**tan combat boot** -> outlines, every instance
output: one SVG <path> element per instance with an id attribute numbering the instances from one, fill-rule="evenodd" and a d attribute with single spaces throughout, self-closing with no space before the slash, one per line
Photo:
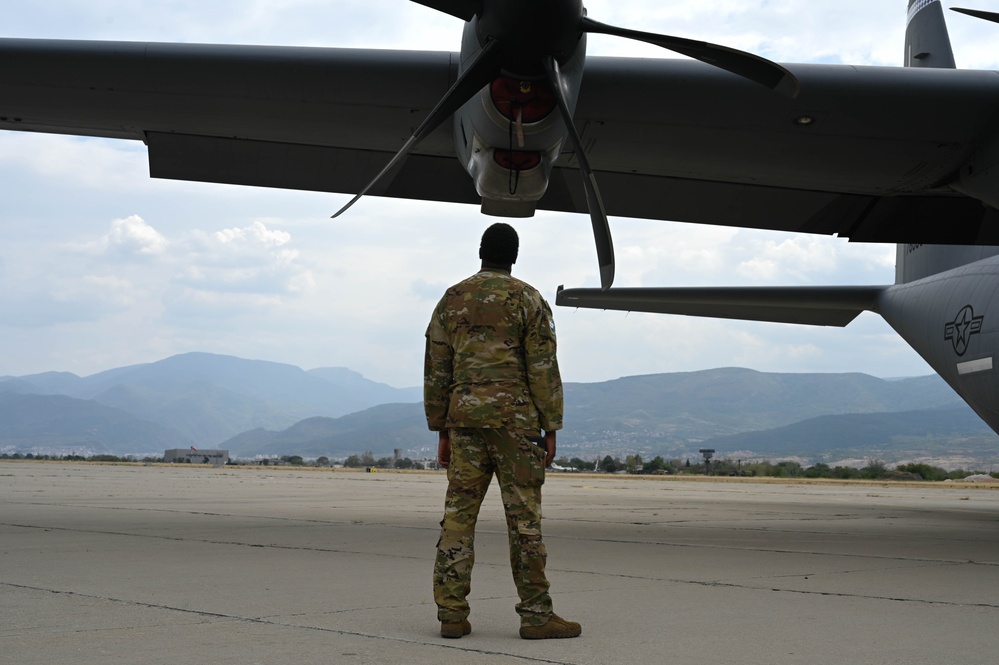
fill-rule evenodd
<path id="1" fill-rule="evenodd" d="M 441 636 L 445 638 L 460 638 L 464 635 L 468 635 L 471 631 L 471 627 L 470 623 L 466 618 L 458 622 L 441 622 Z"/>
<path id="2" fill-rule="evenodd" d="M 535 626 L 525 625 L 520 627 L 520 636 L 524 639 L 538 639 L 571 638 L 578 637 L 581 633 L 581 627 L 580 623 L 565 620 L 553 613 L 549 618 L 548 622 L 540 626 Z"/>

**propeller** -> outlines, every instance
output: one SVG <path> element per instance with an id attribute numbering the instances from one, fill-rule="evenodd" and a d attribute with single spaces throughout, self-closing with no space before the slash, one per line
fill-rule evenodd
<path id="1" fill-rule="evenodd" d="M 602 290 L 610 289 L 614 276 L 614 255 L 608 219 L 595 178 L 571 114 L 565 86 L 559 67 L 570 59 L 577 49 L 582 33 L 600 33 L 642 41 L 682 54 L 748 79 L 791 97 L 797 96 L 799 88 L 796 78 L 784 67 L 755 55 L 710 43 L 620 28 L 600 23 L 586 17 L 581 0 L 411 0 L 468 22 L 476 19 L 480 51 L 455 83 L 389 163 L 367 186 L 333 216 L 338 217 L 364 195 L 383 193 L 402 167 L 406 158 L 422 140 L 490 82 L 504 73 L 522 76 L 544 76 L 556 95 L 558 108 L 578 161 L 597 249 Z"/>
<path id="2" fill-rule="evenodd" d="M 565 89 L 555 58 L 549 58 L 544 61 L 545 72 L 551 87 L 555 92 L 558 107 L 570 136 L 570 140 L 576 152 L 576 156 L 582 176 L 597 252 L 602 290 L 607 290 L 613 282 L 615 269 L 613 247 L 608 220 L 595 178 L 566 100 Z"/>
<path id="3" fill-rule="evenodd" d="M 378 175 L 345 205 L 331 217 L 336 218 L 347 210 L 363 196 L 369 193 L 382 193 L 392 181 L 404 165 L 405 159 L 420 141 L 428 135 L 467 101 L 495 78 L 500 61 L 496 56 L 498 51 L 498 42 L 490 41 L 481 50 L 476 58 L 452 86 L 410 138 Z"/>
<path id="4" fill-rule="evenodd" d="M 637 31 L 611 26 L 597 22 L 584 16 L 581 22 L 582 29 L 586 32 L 612 35 L 644 42 L 664 48 L 725 70 L 774 90 L 791 98 L 796 98 L 801 88 L 796 78 L 782 66 L 753 54 L 706 42 Z"/>
<path id="5" fill-rule="evenodd" d="M 482 11 L 482 3 L 478 0 L 411 0 L 414 2 L 453 16 L 467 22 Z"/>

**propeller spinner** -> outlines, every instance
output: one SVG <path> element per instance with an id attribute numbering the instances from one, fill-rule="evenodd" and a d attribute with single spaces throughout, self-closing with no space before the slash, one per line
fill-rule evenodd
<path id="1" fill-rule="evenodd" d="M 460 77 L 384 169 L 333 217 L 340 215 L 365 194 L 383 192 L 401 168 L 406 158 L 416 145 L 484 88 L 503 75 L 546 80 L 554 93 L 567 138 L 574 149 L 582 178 L 598 256 L 602 290 L 610 288 L 614 277 L 614 253 L 608 220 L 594 175 L 573 120 L 565 84 L 560 69 L 578 51 L 583 33 L 601 33 L 633 39 L 656 45 L 726 70 L 792 97 L 797 96 L 799 87 L 796 78 L 780 65 L 748 53 L 708 43 L 614 27 L 587 18 L 581 0 L 411 0 L 469 22 L 474 21 L 480 49 L 474 60 L 466 64 Z"/>

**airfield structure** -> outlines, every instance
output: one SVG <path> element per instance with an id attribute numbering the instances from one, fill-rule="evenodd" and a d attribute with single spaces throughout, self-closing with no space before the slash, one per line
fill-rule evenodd
<path id="1" fill-rule="evenodd" d="M 706 471 L 710 466 L 710 462 L 715 452 L 715 449 L 699 449 L 699 452 L 703 455 L 705 464 Z"/>
<path id="2" fill-rule="evenodd" d="M 166 450 L 164 454 L 164 462 L 179 462 L 197 464 L 207 464 L 220 467 L 228 463 L 229 459 L 229 451 L 216 449 L 214 450 L 200 450 L 192 446 L 190 449 L 174 449 Z"/>

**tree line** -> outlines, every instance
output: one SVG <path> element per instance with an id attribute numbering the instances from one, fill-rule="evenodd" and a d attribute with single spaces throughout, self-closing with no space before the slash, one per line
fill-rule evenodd
<path id="1" fill-rule="evenodd" d="M 67 461 L 112 462 L 137 462 L 150 463 L 163 462 L 165 458 L 149 456 L 141 457 L 129 455 L 123 456 L 119 456 L 108 454 L 98 454 L 87 456 L 73 454 L 63 455 L 38 454 L 26 453 L 4 453 L 0 455 L 0 460 L 42 460 Z"/>
<path id="2" fill-rule="evenodd" d="M 366 451 L 361 455 L 350 455 L 343 461 L 343 466 L 347 468 L 359 468 L 363 467 L 382 468 L 411 469 L 417 469 L 422 470 L 425 468 L 422 462 L 416 462 L 408 457 L 404 458 L 384 457 L 376 459 L 372 451 Z"/>
<path id="3" fill-rule="evenodd" d="M 554 462 L 557 466 L 575 471 L 588 472 L 670 475 L 700 475 L 738 477 L 810 478 L 886 480 L 924 480 L 929 481 L 960 480 L 972 475 L 990 475 L 999 480 L 999 472 L 969 471 L 962 469 L 948 471 L 943 468 L 923 463 L 912 463 L 897 465 L 893 468 L 881 460 L 869 460 L 865 467 L 836 466 L 820 463 L 806 467 L 795 461 L 768 461 L 744 462 L 740 460 L 713 460 L 709 462 L 674 459 L 666 460 L 660 455 L 645 463 L 640 454 L 626 455 L 624 460 L 609 455 L 593 461 L 587 461 L 577 457 L 560 457 Z"/>
<path id="4" fill-rule="evenodd" d="M 582 472 L 664 475 L 698 475 L 740 477 L 807 478 L 930 481 L 960 480 L 972 475 L 990 475 L 999 480 L 999 472 L 971 471 L 960 469 L 949 471 L 939 467 L 923 463 L 909 463 L 891 467 L 883 461 L 871 460 L 863 467 L 835 466 L 819 463 L 806 467 L 795 461 L 766 461 L 744 462 L 740 460 L 712 460 L 708 462 L 674 459 L 667 460 L 658 455 L 646 462 L 640 454 L 625 455 L 624 460 L 609 455 L 589 461 L 576 457 L 561 457 L 555 460 L 556 467 Z M 0 460 L 47 460 L 66 461 L 163 463 L 164 457 L 96 454 L 88 456 L 9 453 L 2 453 Z M 371 450 L 360 454 L 349 455 L 342 463 L 345 468 L 424 469 L 424 464 L 408 458 L 375 457 Z M 257 464 L 283 463 L 294 466 L 311 466 L 328 467 L 334 463 L 325 455 L 311 462 L 296 454 L 271 460 L 260 460 Z M 236 460 L 230 460 L 230 464 L 241 464 Z M 177 463 L 187 461 L 182 458 Z"/>
<path id="5" fill-rule="evenodd" d="M 264 466 L 281 463 L 297 466 L 331 467 L 335 462 L 347 468 L 374 468 L 417 469 L 422 470 L 426 467 L 420 462 L 416 462 L 410 458 L 381 457 L 376 459 L 372 451 L 366 451 L 360 455 L 354 454 L 349 456 L 342 462 L 332 460 L 327 456 L 321 456 L 314 460 L 307 460 L 298 455 L 283 456 L 279 458 L 269 459 L 262 459 L 252 463 Z M 243 463 L 237 460 L 233 463 L 237 465 Z"/>

